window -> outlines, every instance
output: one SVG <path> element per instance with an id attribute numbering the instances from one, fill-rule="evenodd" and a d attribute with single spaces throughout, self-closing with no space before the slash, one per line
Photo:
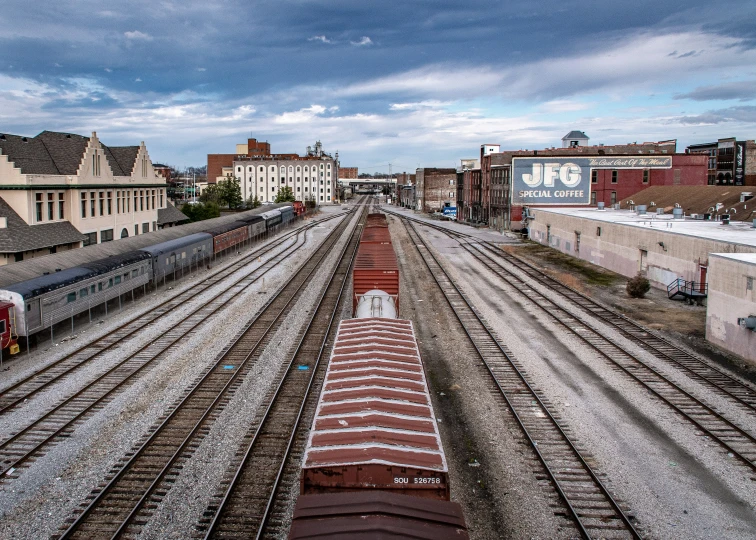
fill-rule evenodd
<path id="1" fill-rule="evenodd" d="M 112 192 L 108 191 L 110 192 L 107 192 L 107 214 L 110 215 L 112 214 Z"/>
<path id="2" fill-rule="evenodd" d="M 610 204 L 616 204 L 617 200 L 617 193 L 616 191 L 612 191 L 611 193 Z"/>
<path id="3" fill-rule="evenodd" d="M 138 224 L 135 224 L 134 227 L 134 234 L 135 236 L 139 234 L 139 228 Z"/>
<path id="4" fill-rule="evenodd" d="M 598 170 L 592 170 L 591 173 L 591 183 L 596 184 L 598 180 Z"/>
<path id="5" fill-rule="evenodd" d="M 596 231 L 596 236 L 599 237 L 601 236 L 601 231 L 602 233 L 601 227 L 599 226 Z"/>
<path id="6" fill-rule="evenodd" d="M 109 278 L 108 283 L 108 287 L 112 287 L 113 285 L 113 278 Z"/>
<path id="7" fill-rule="evenodd" d="M 297 190 L 298 193 L 301 192 L 301 187 L 299 186 L 298 185 Z"/>
<path id="8" fill-rule="evenodd" d="M 100 176 L 100 168 L 101 162 L 100 157 L 99 150 L 94 150 L 92 157 L 92 172 L 93 176 Z"/>
<path id="9" fill-rule="evenodd" d="M 616 184 L 617 182 L 618 176 L 618 172 L 617 170 L 613 170 L 612 172 L 611 183 Z"/>
<path id="10" fill-rule="evenodd" d="M 156 207 L 156 195 L 155 190 L 152 190 L 151 193 L 151 197 L 152 209 L 154 210 Z"/>
<path id="11" fill-rule="evenodd" d="M 82 298 L 88 296 L 89 291 L 88 288 L 82 288 L 79 292 L 79 297 Z"/>
<path id="12" fill-rule="evenodd" d="M 58 219 L 65 219 L 64 206 L 64 193 L 59 193 L 58 196 Z"/>
<path id="13" fill-rule="evenodd" d="M 134 211 L 136 212 L 138 208 L 137 201 L 138 195 L 137 190 L 134 190 L 133 193 L 133 205 L 135 209 Z"/>
<path id="14" fill-rule="evenodd" d="M 86 218 L 86 193 L 82 192 L 81 195 L 81 216 L 82 218 Z"/>
<path id="15" fill-rule="evenodd" d="M 121 283 L 121 276 L 119 275 L 114 277 L 114 282 L 116 285 Z"/>
<path id="16" fill-rule="evenodd" d="M 103 242 L 113 241 L 113 229 L 107 229 L 102 231 L 101 230 L 100 236 L 101 240 L 101 244 Z"/>
<path id="17" fill-rule="evenodd" d="M 90 286 L 90 290 L 91 294 L 95 294 L 96 290 L 96 288 L 95 284 L 93 284 Z"/>
<path id="18" fill-rule="evenodd" d="M 95 192 L 90 192 L 90 217 L 94 217 L 96 214 L 95 208 L 96 202 Z"/>
<path id="19" fill-rule="evenodd" d="M 43 217 L 42 212 L 42 194 L 37 192 L 36 197 L 36 220 L 37 222 L 41 222 Z"/>
<path id="20" fill-rule="evenodd" d="M 152 231 L 157 231 L 157 223 L 158 222 L 154 221 L 152 223 Z"/>
<path id="21" fill-rule="evenodd" d="M 88 233 L 83 233 L 86 238 L 83 242 L 84 247 L 85 246 L 97 244 L 97 232 L 92 232 Z"/>
<path id="22" fill-rule="evenodd" d="M 449 183 L 449 185 L 454 185 L 454 180 L 450 180 Z"/>
<path id="23" fill-rule="evenodd" d="M 575 231 L 575 254 L 579 254 L 580 249 L 580 245 L 581 233 L 577 231 Z"/>
<path id="24" fill-rule="evenodd" d="M 160 208 L 163 208 L 164 206 L 163 198 L 164 196 L 164 192 L 161 188 L 161 190 L 159 190 L 159 200 Z"/>
<path id="25" fill-rule="evenodd" d="M 754 280 L 753 277 L 746 277 L 746 291 L 752 291 L 753 289 L 753 284 Z"/>
<path id="26" fill-rule="evenodd" d="M 591 192 L 591 205 L 596 205 L 597 203 L 597 196 L 596 192 Z"/>
<path id="27" fill-rule="evenodd" d="M 99 282 L 98 285 L 98 291 L 102 291 L 103 289 L 103 282 Z"/>
<path id="28" fill-rule="evenodd" d="M 149 231 L 149 223 L 143 223 L 142 226 L 142 232 L 144 233 L 148 233 Z"/>
<path id="29" fill-rule="evenodd" d="M 117 214 L 121 214 L 121 191 L 117 191 L 116 194 L 116 210 Z"/>
<path id="30" fill-rule="evenodd" d="M 145 199 L 143 190 L 141 190 L 139 191 L 140 211 L 144 211 L 144 199 Z"/>
<path id="31" fill-rule="evenodd" d="M 131 277 L 134 278 L 138 277 L 139 273 L 140 272 L 136 269 L 134 269 L 133 271 L 132 269 Z"/>
<path id="32" fill-rule="evenodd" d="M 67 303 L 75 302 L 77 297 L 77 296 L 76 292 L 70 292 L 72 293 L 68 293 L 66 299 L 67 299 Z"/>
<path id="33" fill-rule="evenodd" d="M 54 194 L 52 193 L 48 193 L 47 196 L 48 201 L 47 204 L 48 215 L 47 219 L 51 221 L 54 220 Z"/>
<path id="34" fill-rule="evenodd" d="M 645 184 L 649 183 L 649 175 L 650 171 L 648 169 L 644 169 L 643 172 L 643 178 L 642 182 Z"/>
<path id="35" fill-rule="evenodd" d="M 647 257 L 648 255 L 647 250 L 640 249 L 640 271 L 644 273 L 647 269 L 648 265 Z"/>

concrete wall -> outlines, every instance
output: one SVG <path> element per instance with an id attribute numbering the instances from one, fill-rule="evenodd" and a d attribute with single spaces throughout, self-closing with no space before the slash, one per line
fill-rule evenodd
<path id="1" fill-rule="evenodd" d="M 664 289 L 676 278 L 681 277 L 689 281 L 700 281 L 700 265 L 708 265 L 710 253 L 756 253 L 756 248 L 720 241 L 711 240 L 674 233 L 674 227 L 683 225 L 672 221 L 672 229 L 666 229 L 664 223 L 657 222 L 653 228 L 644 228 L 625 224 L 600 221 L 580 216 L 573 216 L 551 213 L 535 209 L 536 219 L 530 222 L 529 235 L 532 240 L 552 247 L 564 253 L 580 258 L 628 277 L 636 275 L 641 269 L 641 250 L 645 251 L 643 265 L 646 276 L 654 287 Z M 577 249 L 577 234 L 581 237 Z"/>
<path id="2" fill-rule="evenodd" d="M 709 295 L 707 303 L 706 338 L 713 343 L 750 361 L 756 362 L 756 332 L 739 326 L 736 319 L 756 315 L 756 294 L 753 289 L 756 288 L 756 257 L 751 261 L 741 261 L 713 254 L 710 259 Z M 751 290 L 748 289 L 748 278 L 750 278 Z"/>

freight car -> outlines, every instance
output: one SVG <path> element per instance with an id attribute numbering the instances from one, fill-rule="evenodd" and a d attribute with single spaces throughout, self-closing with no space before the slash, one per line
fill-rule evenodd
<path id="1" fill-rule="evenodd" d="M 296 218 L 296 214 L 295 214 L 293 206 L 286 205 L 277 209 L 281 212 L 282 222 L 284 224 L 290 223 L 292 221 Z"/>
<path id="2" fill-rule="evenodd" d="M 396 318 L 399 298 L 397 263 L 384 215 L 370 214 L 366 223 L 353 270 L 354 295 L 354 318 L 339 324 L 304 454 L 300 482 L 300 490 L 289 535 L 292 540 L 323 538 L 378 538 L 391 537 L 441 539 L 468 539 L 468 534 L 460 505 L 450 501 L 448 469 L 412 322 Z"/>
<path id="3" fill-rule="evenodd" d="M 281 212 L 278 208 L 274 210 L 268 211 L 261 214 L 260 215 L 265 221 L 266 232 L 270 233 L 272 231 L 276 229 L 282 222 L 282 217 Z"/>
<path id="4" fill-rule="evenodd" d="M 249 238 L 249 225 L 241 221 L 236 221 L 205 230 L 213 237 L 213 253 L 216 255 L 228 249 L 244 242 Z"/>
<path id="5" fill-rule="evenodd" d="M 305 204 L 301 201 L 294 201 L 293 206 L 294 212 L 297 217 L 302 216 L 306 213 L 306 209 Z"/>

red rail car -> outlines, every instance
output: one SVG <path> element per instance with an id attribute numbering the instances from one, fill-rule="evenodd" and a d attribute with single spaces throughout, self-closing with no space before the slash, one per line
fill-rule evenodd
<path id="1" fill-rule="evenodd" d="M 249 224 L 239 221 L 230 223 L 210 229 L 206 231 L 213 236 L 213 248 L 215 255 L 245 241 L 249 238 Z"/>
<path id="2" fill-rule="evenodd" d="M 309 494 L 371 490 L 380 490 L 438 500 L 449 500 L 448 470 L 411 320 L 366 318 L 341 321 L 339 326 L 305 453 L 301 482 L 301 494 Z"/>
<path id="3" fill-rule="evenodd" d="M 360 296 L 371 290 L 381 290 L 396 298 L 396 308 L 399 309 L 399 271 L 396 257 L 392 244 L 378 243 L 361 243 L 358 250 L 353 269 L 353 313 L 356 308 Z"/>
<path id="4" fill-rule="evenodd" d="M 363 244 L 367 243 L 371 243 L 392 244 L 391 236 L 388 227 L 371 227 L 369 228 L 365 228 L 362 234 L 360 242 Z"/>
<path id="5" fill-rule="evenodd" d="M 368 214 L 366 223 L 364 228 L 381 227 L 388 227 L 387 219 L 385 214 L 381 213 L 372 213 Z"/>
<path id="6" fill-rule="evenodd" d="M 14 316 L 15 318 L 14 304 L 9 302 L 0 302 L 0 349 L 10 349 L 10 353 L 14 354 L 18 353 L 19 348 L 18 348 L 14 326 Z"/>
<path id="7" fill-rule="evenodd" d="M 337 493 L 300 496 L 297 502 L 289 535 L 289 540 L 323 539 L 350 540 L 354 538 L 406 538 L 444 540 L 467 540 L 469 537 L 460 505 L 454 502 L 433 500 L 377 491 Z"/>
<path id="8" fill-rule="evenodd" d="M 296 216 L 301 216 L 305 214 L 306 210 L 305 204 L 301 201 L 294 201 L 293 206 L 294 212 Z"/>

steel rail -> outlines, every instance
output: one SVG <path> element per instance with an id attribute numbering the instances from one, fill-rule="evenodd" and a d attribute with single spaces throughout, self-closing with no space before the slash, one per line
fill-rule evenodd
<path id="1" fill-rule="evenodd" d="M 569 332 L 574 335 L 631 378 L 716 442 L 735 457 L 756 471 L 756 438 L 751 434 L 666 377 L 656 369 L 637 358 L 590 326 L 567 311 L 551 299 L 541 293 L 511 272 L 494 261 L 498 269 L 483 260 L 473 252 L 468 250 L 478 260 Z M 469 241 L 476 239 L 453 231 L 449 236 L 459 235 Z M 447 231 L 442 227 L 433 227 L 443 232 Z M 465 243 L 459 242 L 465 250 Z M 501 273 L 507 273 L 511 279 Z M 548 308 L 541 304 L 548 303 Z"/>
<path id="2" fill-rule="evenodd" d="M 42 416 L 0 444 L 0 482 L 10 478 L 8 471 L 16 470 L 32 458 L 37 457 L 42 448 L 54 442 L 56 438 L 70 430 L 95 410 L 104 406 L 123 388 L 167 353 L 184 337 L 228 307 L 227 298 L 234 298 L 234 287 L 255 283 L 273 269 L 277 263 L 304 247 L 303 243 L 291 250 L 279 253 L 248 274 L 239 278 L 227 288 L 189 314 L 179 323 L 161 337 L 143 346 L 120 361 L 85 387 L 64 400 Z"/>
<path id="3" fill-rule="evenodd" d="M 529 431 L 516 405 L 502 385 L 494 367 L 487 360 L 488 355 L 479 344 L 471 329 L 465 321 L 460 309 L 466 309 L 468 313 L 467 317 L 478 324 L 490 341 L 486 348 L 493 346 L 506 361 L 522 385 L 539 406 L 550 426 L 539 426 L 539 434 L 544 427 L 554 429 L 602 496 L 613 512 L 612 517 L 603 516 L 600 521 L 605 522 L 608 518 L 621 522 L 624 529 L 614 531 L 628 534 L 634 538 L 641 539 L 640 535 L 614 498 L 582 456 L 551 412 L 517 366 L 512 356 L 500 343 L 443 267 L 410 221 L 403 218 L 402 222 L 431 275 L 438 286 L 503 398 L 547 473 L 557 492 L 565 504 L 583 538 L 593 538 L 588 529 L 596 530 L 598 537 L 605 537 L 607 529 L 596 524 L 586 524 L 581 517 L 581 513 L 592 519 L 596 517 L 588 515 L 588 509 L 579 510 L 575 506 L 579 501 L 569 496 L 563 483 L 536 441 L 536 436 Z M 446 287 L 440 281 L 441 276 L 449 283 Z M 453 301 L 450 293 L 458 298 Z"/>
<path id="4" fill-rule="evenodd" d="M 304 290 L 338 238 L 338 234 L 347 223 L 343 222 L 331 232 L 318 249 L 317 255 L 306 261 L 292 277 L 276 291 L 274 295 L 228 346 L 219 354 L 216 362 L 205 372 L 167 416 L 155 427 L 136 451 L 127 453 L 128 458 L 105 486 L 89 497 L 90 501 L 59 538 L 72 538 L 79 532 L 87 538 L 93 536 L 110 538 L 124 523 L 132 518 L 179 459 L 183 459 L 194 451 L 193 442 L 204 437 L 208 427 L 204 425 L 207 418 L 213 423 L 230 399 L 229 393 L 235 392 L 250 369 L 250 361 L 262 348 Z M 133 483 L 150 483 L 141 489 L 130 487 L 126 475 L 138 468 L 138 462 L 144 455 L 151 477 L 147 478 L 145 472 L 135 471 Z M 178 413 L 191 415 L 189 424 L 185 424 L 182 433 L 171 441 L 170 430 L 180 430 L 181 426 L 170 425 L 182 421 Z M 95 510 L 102 514 L 92 526 L 99 531 L 81 531 L 90 516 L 95 516 Z M 163 460 L 167 459 L 159 469 L 149 463 L 148 448 Z M 204 397 L 205 385 L 214 383 L 213 376 L 219 379 L 220 387 L 207 389 L 212 394 Z M 130 499 L 131 509 L 117 510 L 113 504 L 123 505 L 123 499 Z M 156 448 L 152 447 L 164 433 L 169 440 Z M 228 361 L 233 361 L 234 368 L 230 374 L 223 368 Z M 243 342 L 252 335 L 251 347 Z M 196 395 L 195 401 L 208 401 L 200 409 L 201 403 L 192 403 Z M 123 478 L 126 485 L 116 489 Z M 107 499 L 112 494 L 115 501 L 108 503 Z M 124 512 L 128 512 L 127 516 L 117 517 Z M 171 445 L 166 454 L 166 443 Z"/>
<path id="5" fill-rule="evenodd" d="M 301 356 L 311 349 L 312 344 L 308 343 L 308 339 L 319 340 L 316 356 L 302 359 L 302 363 L 312 369 L 306 385 L 302 390 L 302 400 L 294 418 L 286 418 L 292 422 L 288 427 L 289 436 L 283 451 L 283 455 L 261 515 L 255 516 L 260 519 L 256 531 L 252 530 L 249 516 L 242 516 L 247 519 L 240 523 L 239 516 L 232 522 L 242 529 L 235 528 L 231 533 L 241 533 L 246 539 L 254 532 L 256 538 L 260 538 L 266 526 L 282 475 L 290 454 L 312 386 L 321 366 L 321 360 L 325 351 L 342 298 L 349 274 L 348 270 L 352 267 L 365 219 L 365 210 L 349 241 L 345 244 L 339 256 L 339 261 L 326 286 L 322 289 L 317 308 L 311 316 L 307 327 L 303 333 L 281 379 L 260 420 L 255 422 L 254 435 L 248 444 L 210 524 L 205 535 L 205 539 L 228 536 L 222 529 L 229 514 L 233 515 L 235 510 L 234 505 L 238 511 L 240 497 L 244 499 L 243 503 L 252 504 L 248 500 L 253 498 L 248 492 L 249 477 L 245 478 L 253 467 L 249 465 L 260 440 L 266 436 L 267 424 L 277 422 L 275 407 L 279 405 L 281 396 L 291 397 L 287 384 L 298 386 L 293 369 Z M 314 326 L 323 310 L 328 319 L 321 331 Z M 254 483 L 260 483 L 260 471 L 256 470 Z"/>
<path id="6" fill-rule="evenodd" d="M 337 215 L 304 225 L 263 246 L 187 289 L 171 297 L 150 309 L 147 315 L 139 313 L 105 335 L 89 343 L 0 390 L 0 415 L 5 413 L 47 387 L 92 361 L 100 355 L 123 343 L 125 339 L 133 336 L 166 315 L 170 315 L 175 307 L 210 288 L 245 265 L 252 259 L 262 256 L 279 247 L 293 236 L 310 229 L 320 223 L 338 217 Z M 77 356 L 88 352 L 93 354 L 77 361 Z M 61 370 L 50 377 L 41 378 L 54 370 Z M 32 389 L 19 391 L 22 387 L 32 384 Z M 119 336 L 123 331 L 127 332 Z M 128 328 L 133 325 L 133 329 Z"/>

